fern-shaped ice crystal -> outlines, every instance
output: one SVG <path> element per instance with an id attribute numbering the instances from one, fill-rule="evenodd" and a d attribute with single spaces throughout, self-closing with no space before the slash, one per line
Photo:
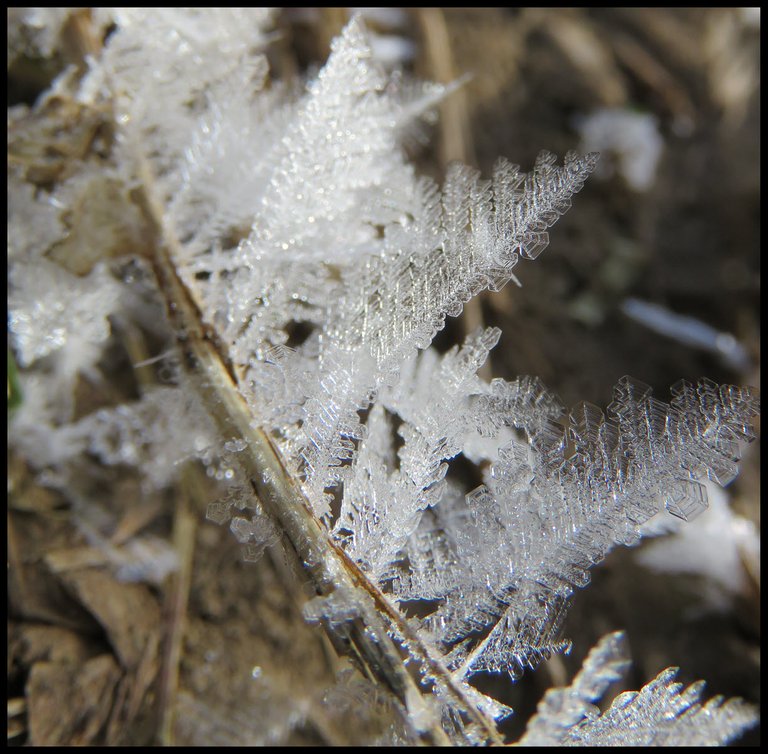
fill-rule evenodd
<path id="1" fill-rule="evenodd" d="M 628 664 L 623 648 L 623 635 L 619 632 L 604 637 L 590 653 L 571 685 L 563 689 L 550 689 L 539 704 L 536 715 L 529 721 L 526 732 L 518 744 L 533 746 L 708 746 L 726 744 L 756 722 L 756 711 L 739 699 L 724 701 L 720 696 L 702 704 L 701 696 L 705 683 L 700 681 L 686 688 L 674 681 L 678 671 L 675 667 L 666 669 L 638 692 L 625 692 L 618 695 L 607 710 L 601 713 L 596 704 L 611 684 L 620 680 Z"/>

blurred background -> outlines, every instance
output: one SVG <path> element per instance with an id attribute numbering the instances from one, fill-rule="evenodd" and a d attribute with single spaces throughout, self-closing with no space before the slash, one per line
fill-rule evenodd
<path id="1" fill-rule="evenodd" d="M 421 171 L 441 180 L 449 161 L 459 159 L 488 174 L 499 155 L 529 171 L 539 151 L 600 151 L 600 167 L 551 231 L 551 245 L 539 259 L 516 267 L 522 288 L 511 284 L 498 294 L 484 294 L 438 336 L 437 347 L 447 348 L 480 323 L 499 326 L 504 333 L 487 369 L 487 376 L 536 375 L 569 406 L 584 400 L 606 407 L 614 383 L 626 373 L 651 385 L 657 398 L 669 400 L 668 388 L 681 378 L 758 386 L 760 374 L 759 149 L 760 9 L 380 9 L 361 9 L 374 36 L 374 54 L 386 66 L 444 84 L 469 73 L 468 80 L 441 105 L 437 124 L 409 147 Z M 340 664 L 324 638 L 300 619 L 304 587 L 276 545 L 257 564 L 243 562 L 229 532 L 210 523 L 181 490 L 143 502 L 137 515 L 135 481 L 123 480 L 114 505 L 125 505 L 118 541 L 146 531 L 176 550 L 187 569 L 158 583 L 123 583 L 98 564 L 82 562 L 82 535 L 67 517 L 71 501 L 37 484 L 21 460 L 9 455 L 9 743 L 343 744 L 375 741 L 393 726 L 387 703 Z M 707 695 L 740 696 L 759 703 L 759 448 L 756 442 L 746 452 L 739 478 L 723 493 L 712 492 L 710 509 L 689 533 L 615 552 L 593 571 L 593 584 L 576 595 L 563 634 L 573 640 L 573 650 L 511 686 L 504 679 L 480 678 L 477 685 L 516 708 L 506 730 L 517 737 L 547 687 L 569 682 L 591 646 L 607 631 L 625 629 L 634 665 L 624 688 L 638 688 L 668 666 L 681 666 L 680 681 L 708 680 Z M 274 77 L 297 80 L 327 59 L 330 42 L 353 12 L 344 8 L 291 8 L 276 13 L 276 36 L 268 52 Z M 43 61 L 23 50 L 8 63 L 9 105 L 32 104 L 66 62 L 66 49 Z M 366 714 L 334 718 L 342 699 L 366 698 Z M 752 730 L 741 743 L 757 743 L 760 734 Z"/>

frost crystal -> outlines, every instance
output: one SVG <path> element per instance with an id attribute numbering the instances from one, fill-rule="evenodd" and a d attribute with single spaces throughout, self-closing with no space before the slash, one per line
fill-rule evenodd
<path id="1" fill-rule="evenodd" d="M 581 670 L 568 688 L 548 690 L 519 744 L 534 746 L 696 746 L 725 744 L 756 722 L 755 711 L 740 700 L 725 701 L 719 696 L 702 705 L 700 701 L 705 682 L 699 681 L 684 689 L 683 684 L 673 682 L 678 671 L 675 667 L 665 670 L 638 692 L 625 692 L 618 695 L 604 714 L 593 704 L 601 698 L 610 684 L 620 680 L 628 664 L 621 647 L 622 634 L 616 633 L 604 637 L 587 657 Z"/>
<path id="2" fill-rule="evenodd" d="M 91 373 L 110 334 L 110 327 L 106 317 L 119 307 L 122 292 L 119 284 L 102 266 L 98 267 L 86 278 L 79 278 L 47 260 L 40 259 L 30 263 L 21 263 L 14 266 L 11 277 L 9 329 L 13 335 L 21 366 L 28 366 L 50 354 L 55 354 L 56 362 L 55 367 L 65 388 L 71 391 L 76 375 L 83 372 Z"/>
<path id="3" fill-rule="evenodd" d="M 627 110 L 605 108 L 598 110 L 583 118 L 576 124 L 581 134 L 583 148 L 602 151 L 615 152 L 619 170 L 631 188 L 639 192 L 648 191 L 655 182 L 657 166 L 664 146 L 663 140 L 659 132 L 657 119 L 651 115 L 632 112 Z"/>

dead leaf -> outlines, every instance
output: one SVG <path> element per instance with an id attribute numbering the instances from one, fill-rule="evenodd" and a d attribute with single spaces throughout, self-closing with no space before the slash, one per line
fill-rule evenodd
<path id="1" fill-rule="evenodd" d="M 120 677 L 119 667 L 111 655 L 103 654 L 87 661 L 76 669 L 66 664 L 46 662 L 38 662 L 32 666 L 26 689 L 28 708 L 29 745 L 85 745 L 98 743 L 99 736 L 111 710 L 115 687 Z"/>

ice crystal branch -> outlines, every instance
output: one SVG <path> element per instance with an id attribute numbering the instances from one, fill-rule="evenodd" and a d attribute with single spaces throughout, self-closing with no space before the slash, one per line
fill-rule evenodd
<path id="1" fill-rule="evenodd" d="M 697 389 L 684 381 L 673 388 L 674 398 L 669 406 L 650 396 L 650 387 L 626 377 L 616 387 L 610 411 L 614 418 L 607 420 L 596 406 L 581 404 L 569 413 L 566 427 L 553 421 L 557 403 L 536 380 L 523 379 L 511 384 L 495 380 L 483 400 L 486 415 L 523 430 L 529 443 L 513 442 L 501 449 L 485 484 L 467 496 L 471 524 L 458 535 L 457 567 L 479 568 L 485 575 L 484 588 L 469 601 L 472 610 L 465 612 L 464 589 L 458 602 L 448 593 L 446 603 L 433 617 L 443 628 L 445 639 L 451 643 L 498 620 L 486 638 L 462 661 L 462 673 L 505 669 L 514 674 L 561 646 L 551 638 L 557 636 L 562 608 L 574 589 L 589 583 L 589 568 L 618 543 L 630 544 L 639 540 L 639 526 L 665 508 L 680 519 L 691 519 L 706 507 L 706 491 L 699 480 L 704 473 L 721 483 L 731 481 L 740 443 L 754 438 L 750 423 L 758 410 L 753 392 L 701 381 Z M 498 552 L 508 552 L 508 559 L 500 566 Z M 467 582 L 478 584 L 483 582 L 467 574 Z M 532 410 L 537 404 L 547 406 L 547 410 Z"/>
<path id="2" fill-rule="evenodd" d="M 684 689 L 683 684 L 673 682 L 678 672 L 675 668 L 666 669 L 638 692 L 625 692 L 618 695 L 603 714 L 596 705 L 610 684 L 620 680 L 628 664 L 622 645 L 622 633 L 614 633 L 603 638 L 590 653 L 571 685 L 564 689 L 551 689 L 546 693 L 519 744 L 534 746 L 655 746 L 671 745 L 694 746 L 725 744 L 739 734 L 753 719 L 751 710 L 739 700 L 725 701 L 717 696 L 703 705 L 700 701 L 705 682 L 697 682 Z"/>

